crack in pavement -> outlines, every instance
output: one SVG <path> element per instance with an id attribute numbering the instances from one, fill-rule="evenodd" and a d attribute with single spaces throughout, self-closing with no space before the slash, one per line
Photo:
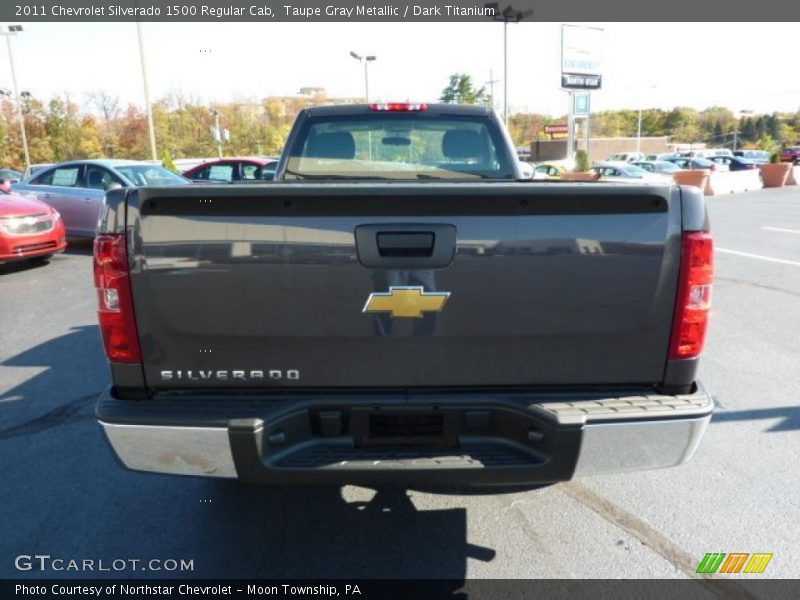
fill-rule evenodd
<path id="1" fill-rule="evenodd" d="M 557 489 L 596 513 L 605 520 L 630 534 L 659 555 L 690 578 L 695 580 L 709 591 L 722 598 L 738 600 L 756 600 L 757 597 L 734 581 L 723 579 L 713 579 L 709 576 L 696 573 L 698 557 L 692 555 L 676 544 L 669 538 L 639 518 L 596 493 L 576 480 L 559 485 Z"/>
<path id="2" fill-rule="evenodd" d="M 27 435 L 35 434 L 55 426 L 69 422 L 75 419 L 81 409 L 94 402 L 100 392 L 98 391 L 81 397 L 59 406 L 48 412 L 23 423 L 15 426 L 0 430 L 0 440 Z"/>
<path id="3" fill-rule="evenodd" d="M 717 276 L 715 279 L 716 282 L 726 282 L 735 285 L 740 285 L 768 290 L 771 291 L 775 291 L 784 293 L 794 297 L 800 297 L 800 293 L 799 293 L 776 286 L 766 284 L 761 281 L 753 281 L 721 277 Z"/>

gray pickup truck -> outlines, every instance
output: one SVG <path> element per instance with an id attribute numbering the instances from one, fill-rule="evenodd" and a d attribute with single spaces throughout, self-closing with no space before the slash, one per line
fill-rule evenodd
<path id="1" fill-rule="evenodd" d="M 704 198 L 699 189 L 672 185 L 523 180 L 510 138 L 494 113 L 483 107 L 399 103 L 311 108 L 301 112 L 289 136 L 274 183 L 245 185 L 200 185 L 112 190 L 107 194 L 95 243 L 95 272 L 101 330 L 113 380 L 96 405 L 96 415 L 123 465 L 138 471 L 221 477 L 276 484 L 520 484 L 557 482 L 584 475 L 672 466 L 691 458 L 713 413 L 711 399 L 695 376 L 707 329 L 714 258 Z"/>

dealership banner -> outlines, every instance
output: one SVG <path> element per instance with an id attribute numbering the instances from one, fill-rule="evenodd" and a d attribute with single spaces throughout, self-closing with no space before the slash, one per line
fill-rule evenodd
<path id="1" fill-rule="evenodd" d="M 540 0 L 515 0 L 513 6 L 507 2 L 487 2 L 464 0 L 395 0 L 368 2 L 356 0 L 29 0 L 3 0 L 0 4 L 0 21 L 10 22 L 107 21 L 154 21 L 165 22 L 204 21 L 233 22 L 363 22 L 485 21 L 489 20 L 515 22 L 523 15 L 525 19 L 543 22 L 578 21 L 664 21 L 675 22 L 675 38 L 680 39 L 680 21 L 734 22 L 773 21 L 777 15 L 784 21 L 800 20 L 800 2 L 787 3 L 782 0 L 761 0 L 757 11 L 748 3 L 727 3 L 721 11 L 719 4 L 713 2 L 699 3 L 688 0 L 674 0 L 662 3 L 650 3 L 639 0 L 612 0 L 608 2 L 596 2 L 592 0 L 574 0 L 562 3 Z"/>
<path id="2" fill-rule="evenodd" d="M 514 600 L 526 598 L 540 598 L 550 600 L 618 600 L 622 598 L 640 599 L 721 600 L 755 600 L 759 598 L 797 598 L 800 593 L 800 581 L 755 579 L 737 580 L 721 579 L 671 580 L 467 580 L 460 579 L 444 580 L 251 580 L 107 579 L 49 579 L 0 580 L 0 598 L 7 600 L 14 598 L 48 598 L 66 600 L 85 598 L 101 599 L 138 598 L 217 600 L 221 598 L 297 600 L 331 598 L 367 600 L 426 600 L 431 599 L 470 600 Z"/>

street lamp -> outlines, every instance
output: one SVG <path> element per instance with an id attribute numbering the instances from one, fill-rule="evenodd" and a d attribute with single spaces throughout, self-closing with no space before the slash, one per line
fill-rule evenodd
<path id="1" fill-rule="evenodd" d="M 525 11 L 515 10 L 509 4 L 503 11 L 499 11 L 499 5 L 496 1 L 483 5 L 487 9 L 491 9 L 492 13 L 492 19 L 495 21 L 502 21 L 504 25 L 504 75 L 503 79 L 504 89 L 504 94 L 503 117 L 507 126 L 508 121 L 508 59 L 507 36 L 507 26 L 509 22 L 517 23 L 527 18 L 533 14 L 532 8 Z"/>
<path id="2" fill-rule="evenodd" d="M 30 159 L 26 133 L 23 113 L 22 113 L 20 97 L 18 90 L 15 68 L 13 57 L 11 41 L 11 37 L 23 31 L 22 25 L 10 25 L 0 30 L 0 33 L 6 37 L 10 67 L 15 98 L 18 117 L 20 122 L 21 134 L 25 159 L 26 168 L 30 166 Z"/>
<path id="3" fill-rule="evenodd" d="M 364 64 L 365 90 L 365 102 L 369 103 L 369 93 L 368 70 L 368 63 L 376 60 L 376 56 L 372 55 L 364 56 L 360 55 L 353 51 L 350 51 L 350 56 L 360 62 Z"/>
<path id="4" fill-rule="evenodd" d="M 642 119 L 643 107 L 642 109 L 643 102 L 640 97 L 638 104 L 638 113 L 637 136 L 637 147 L 636 149 L 637 153 L 641 153 L 641 139 Z M 628 90 L 641 90 L 645 89 L 654 90 L 658 87 L 655 83 L 650 85 L 641 86 L 635 87 L 631 87 L 625 88 Z"/>

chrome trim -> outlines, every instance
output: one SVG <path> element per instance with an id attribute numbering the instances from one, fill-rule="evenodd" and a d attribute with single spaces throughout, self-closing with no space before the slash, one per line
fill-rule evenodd
<path id="1" fill-rule="evenodd" d="M 236 478 L 237 474 L 231 450 L 227 428 L 209 427 L 181 427 L 146 425 L 124 425 L 101 422 L 105 433 L 116 454 L 127 468 L 134 470 L 170 474 Z"/>
<path id="2" fill-rule="evenodd" d="M 545 401 L 530 405 L 559 424 L 566 425 L 590 424 L 594 421 L 632 421 L 663 418 L 682 419 L 705 417 L 713 411 L 713 399 L 698 381 L 696 388 L 692 393 L 676 395 L 662 395 L 622 396 L 586 400 L 551 402 Z"/>
<path id="3" fill-rule="evenodd" d="M 574 476 L 605 474 L 675 466 L 687 462 L 695 452 L 711 419 L 711 413 L 701 417 L 644 421 L 628 420 L 584 425 L 579 457 Z"/>

